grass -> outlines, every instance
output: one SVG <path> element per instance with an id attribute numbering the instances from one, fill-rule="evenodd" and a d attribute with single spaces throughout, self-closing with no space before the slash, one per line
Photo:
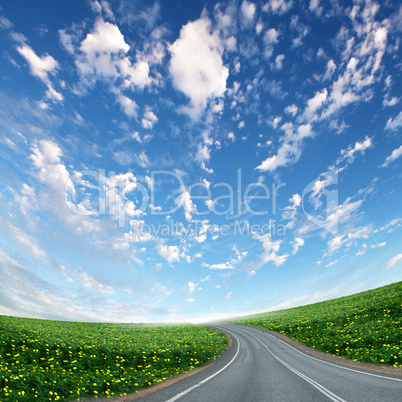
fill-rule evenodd
<path id="1" fill-rule="evenodd" d="M 202 365 L 216 358 L 227 348 L 227 338 L 218 331 L 207 327 L 191 325 L 175 325 L 107 324 L 52 321 L 0 316 L 0 401 L 53 401 L 65 399 L 75 400 L 83 397 L 112 396 L 121 395 L 147 387 Z"/>
<path id="2" fill-rule="evenodd" d="M 294 308 L 232 319 L 231 322 L 265 328 L 285 335 L 301 343 L 322 351 L 357 361 L 361 361 L 384 364 L 396 367 L 402 367 L 402 281 L 386 286 L 349 296 Z"/>

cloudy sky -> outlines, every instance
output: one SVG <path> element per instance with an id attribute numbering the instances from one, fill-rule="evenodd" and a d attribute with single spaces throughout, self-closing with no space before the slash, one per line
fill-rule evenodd
<path id="1" fill-rule="evenodd" d="M 110 321 L 165 321 L 206 320 L 299 305 L 354 293 L 402 279 L 401 214 L 402 111 L 400 43 L 402 11 L 395 2 L 323 0 L 197 1 L 156 2 L 119 0 L 56 1 L 3 1 L 0 10 L 0 176 L 0 314 L 56 319 Z"/>

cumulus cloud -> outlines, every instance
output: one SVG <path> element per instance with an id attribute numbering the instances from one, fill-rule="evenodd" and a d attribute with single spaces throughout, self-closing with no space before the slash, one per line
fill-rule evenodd
<path id="1" fill-rule="evenodd" d="M 330 79 L 334 73 L 336 69 L 336 65 L 334 61 L 331 59 L 330 59 L 327 64 L 326 71 L 323 78 L 325 80 Z"/>
<path id="2" fill-rule="evenodd" d="M 264 4 L 263 8 L 262 8 L 264 12 L 271 12 L 274 14 L 278 14 L 280 15 L 285 13 L 290 10 L 293 4 L 293 0 L 269 0 L 268 2 Z"/>
<path id="3" fill-rule="evenodd" d="M 292 254 L 296 254 L 299 250 L 300 247 L 304 246 L 304 239 L 300 237 L 296 237 L 293 243 L 293 249 Z"/>
<path id="4" fill-rule="evenodd" d="M 202 111 L 207 107 L 209 99 L 222 97 L 226 90 L 226 83 L 229 73 L 228 68 L 223 65 L 222 57 L 223 47 L 217 31 L 211 33 L 211 22 L 208 17 L 203 17 L 193 22 L 190 22 L 183 26 L 180 33 L 180 37 L 170 46 L 171 58 L 169 69 L 173 79 L 174 85 L 190 99 L 190 105 L 183 110 L 193 119 L 197 119 Z"/>
<path id="5" fill-rule="evenodd" d="M 75 55 L 75 60 L 78 71 L 81 76 L 84 85 L 93 85 L 99 80 L 106 82 L 110 87 L 111 91 L 116 95 L 116 99 L 121 106 L 124 113 L 131 117 L 137 117 L 137 105 L 135 101 L 124 94 L 123 91 L 127 90 L 142 89 L 152 83 L 150 76 L 149 58 L 140 55 L 134 63 L 129 56 L 130 46 L 126 43 L 123 35 L 117 25 L 105 21 L 101 18 L 98 18 L 92 31 L 86 35 L 76 50 L 74 45 L 72 36 L 68 34 L 64 31 L 60 31 L 60 37 L 67 50 Z"/>
<path id="6" fill-rule="evenodd" d="M 193 294 L 195 290 L 200 290 L 200 288 L 197 288 L 198 284 L 191 281 L 190 281 L 185 285 L 184 289 L 189 295 Z"/>
<path id="7" fill-rule="evenodd" d="M 283 54 L 279 54 L 281 55 L 276 56 L 274 63 L 271 63 L 271 67 L 273 70 L 277 70 L 277 71 L 282 69 L 283 65 L 283 60 L 284 62 L 285 56 Z"/>
<path id="8" fill-rule="evenodd" d="M 142 120 L 142 126 L 147 129 L 152 129 L 153 125 L 158 121 L 158 117 L 148 108 L 146 111 Z"/>
<path id="9" fill-rule="evenodd" d="M 294 104 L 287 106 L 284 111 L 288 114 L 294 117 L 297 113 L 298 109 L 298 107 Z"/>
<path id="10" fill-rule="evenodd" d="M 288 165 L 295 162 L 300 158 L 302 141 L 304 139 L 313 135 L 312 127 L 310 123 L 301 125 L 295 130 L 292 123 L 286 123 L 281 127 L 285 131 L 285 135 L 282 139 L 282 143 L 276 154 L 266 159 L 258 166 L 255 168 L 261 171 L 274 171 L 279 167 Z"/>
<path id="11" fill-rule="evenodd" d="M 339 71 L 339 75 L 332 85 L 328 92 L 328 96 L 325 110 L 321 113 L 321 118 L 327 118 L 335 113 L 340 109 L 354 102 L 370 99 L 370 93 L 366 90 L 381 78 L 379 72 L 387 43 L 387 20 L 381 22 L 377 21 L 376 16 L 379 7 L 370 2 L 355 5 L 349 14 L 351 21 L 351 29 L 344 27 L 341 28 L 335 42 L 338 47 L 343 49 L 341 56 L 344 62 L 343 71 Z M 332 70 L 335 70 L 336 65 L 328 65 L 325 77 L 332 75 Z M 356 41 L 356 34 L 360 40 Z"/>
<path id="12" fill-rule="evenodd" d="M 230 269 L 230 270 L 234 269 L 234 266 L 227 262 L 224 263 L 212 264 L 203 263 L 202 265 L 210 269 L 217 270 L 226 270 Z"/>
<path id="13" fill-rule="evenodd" d="M 30 157 L 33 162 L 37 178 L 52 189 L 53 202 L 56 209 L 59 209 L 62 203 L 64 203 L 65 189 L 68 188 L 75 196 L 75 190 L 74 185 L 70 179 L 70 175 L 65 166 L 61 161 L 62 152 L 59 146 L 55 142 L 48 140 L 42 140 L 32 148 L 32 153 Z"/>
<path id="14" fill-rule="evenodd" d="M 256 8 L 255 4 L 246 0 L 243 0 L 243 1 L 240 8 L 242 17 L 242 23 L 247 26 L 251 25 L 254 19 Z"/>
<path id="15" fill-rule="evenodd" d="M 309 7 L 310 11 L 318 15 L 319 17 L 322 13 L 322 7 L 320 4 L 320 0 L 310 0 L 310 4 Z"/>
<path id="16" fill-rule="evenodd" d="M 174 262 L 179 262 L 180 260 L 180 253 L 179 249 L 176 245 L 170 246 L 164 245 L 163 243 L 159 243 L 156 245 L 156 249 L 159 255 L 162 257 L 170 264 Z"/>
<path id="17" fill-rule="evenodd" d="M 304 117 L 306 121 L 313 121 L 317 119 L 318 117 L 316 114 L 317 110 L 319 110 L 322 106 L 326 100 L 328 92 L 326 88 L 324 88 L 324 90 L 320 92 L 318 90 L 315 95 L 315 96 L 307 101 L 307 105 L 304 112 Z"/>
<path id="18" fill-rule="evenodd" d="M 261 241 L 264 251 L 260 256 L 262 263 L 265 264 L 269 262 L 273 262 L 277 266 L 282 265 L 286 260 L 289 255 L 288 254 L 278 255 L 278 254 L 282 240 L 272 240 L 272 235 L 269 233 L 262 235 L 254 234 L 253 237 Z"/>
<path id="19" fill-rule="evenodd" d="M 136 102 L 128 97 L 117 91 L 116 98 L 121 107 L 125 114 L 129 117 L 137 117 L 137 112 L 138 106 Z"/>
<path id="20" fill-rule="evenodd" d="M 398 158 L 402 156 L 402 144 L 400 147 L 393 150 L 391 154 L 391 155 L 388 156 L 385 161 L 380 167 L 386 167 L 391 163 Z"/>
<path id="21" fill-rule="evenodd" d="M 47 94 L 48 98 L 59 101 L 63 101 L 63 96 L 58 92 L 54 89 L 50 81 L 49 74 L 53 74 L 57 71 L 58 67 L 58 63 L 52 56 L 48 55 L 44 55 L 40 57 L 34 52 L 30 46 L 24 44 L 24 45 L 17 47 L 17 51 L 26 59 L 30 67 L 32 75 L 37 77 L 48 87 Z"/>
<path id="22" fill-rule="evenodd" d="M 275 28 L 271 28 L 265 32 L 263 39 L 264 45 L 264 56 L 268 59 L 272 56 L 274 49 L 275 43 L 276 45 L 279 41 L 278 37 L 279 33 Z"/>

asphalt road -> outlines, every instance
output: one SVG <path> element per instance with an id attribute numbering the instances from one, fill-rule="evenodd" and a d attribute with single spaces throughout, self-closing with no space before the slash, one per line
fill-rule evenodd
<path id="1" fill-rule="evenodd" d="M 214 364 L 199 373 L 168 387 L 139 399 L 142 402 L 171 402 L 175 401 L 186 402 L 229 402 L 288 401 L 307 402 L 322 401 L 375 402 L 390 401 L 394 402 L 402 400 L 402 377 L 385 375 L 344 366 L 340 363 L 333 363 L 308 355 L 273 335 L 255 328 L 223 323 L 211 325 L 228 333 L 232 337 L 233 343 L 229 351 Z"/>

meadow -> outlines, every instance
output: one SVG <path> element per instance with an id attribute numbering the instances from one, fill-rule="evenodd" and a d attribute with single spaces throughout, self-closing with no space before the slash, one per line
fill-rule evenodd
<path id="1" fill-rule="evenodd" d="M 0 401 L 40 401 L 75 400 L 85 397 L 112 396 L 123 395 L 158 383 L 166 379 L 191 370 L 217 358 L 227 347 L 227 338 L 220 332 L 211 328 L 193 325 L 174 325 L 108 324 L 52 321 L 0 316 Z"/>
<path id="2" fill-rule="evenodd" d="M 353 295 L 290 309 L 269 312 L 230 320 L 230 322 L 260 327 L 281 333 L 301 343 L 321 351 L 358 361 L 377 363 L 389 365 L 396 367 L 402 367 L 402 281 L 389 285 Z"/>

